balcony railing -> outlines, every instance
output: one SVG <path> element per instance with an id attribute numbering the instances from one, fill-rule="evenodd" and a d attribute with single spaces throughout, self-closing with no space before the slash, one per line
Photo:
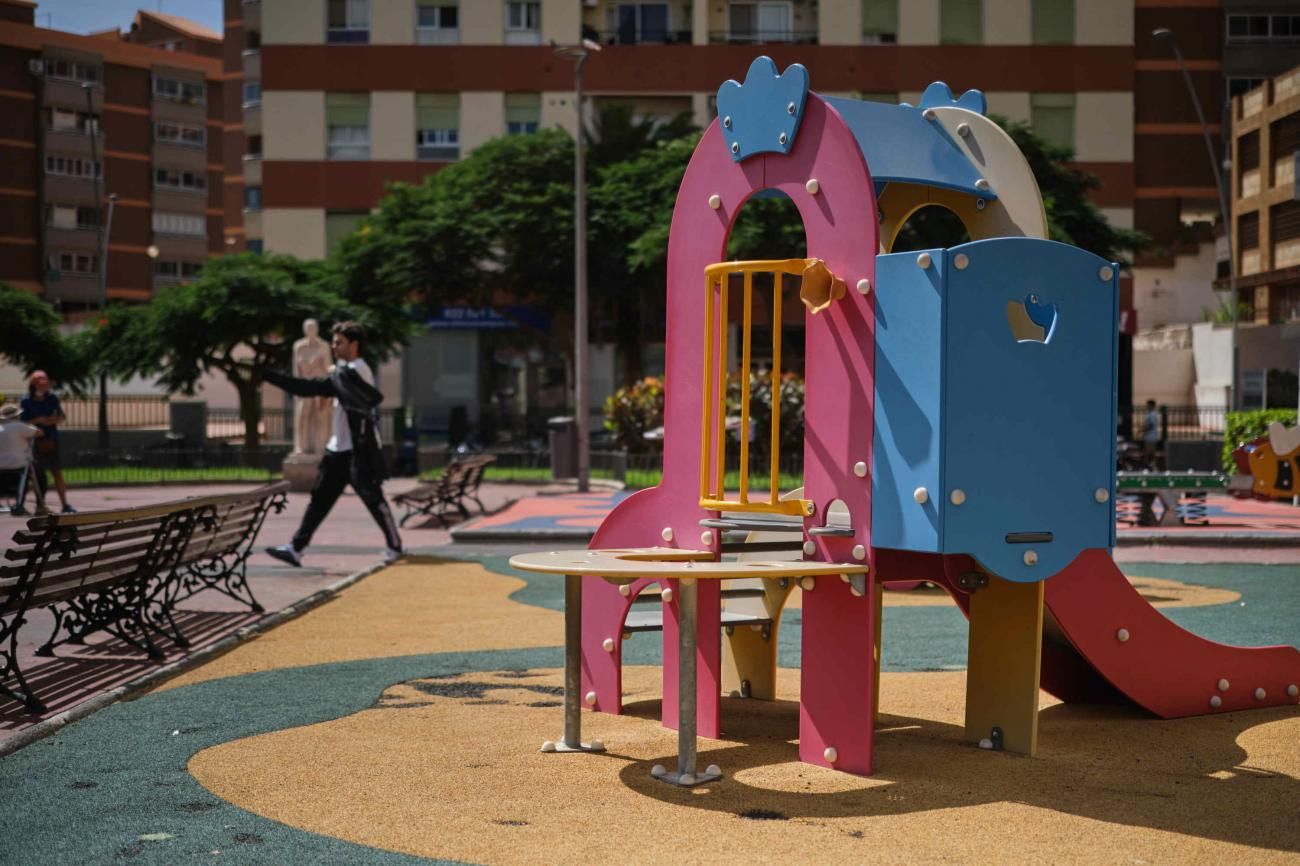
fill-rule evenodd
<path id="1" fill-rule="evenodd" d="M 709 31 L 709 42 L 713 44 L 735 44 L 746 45 L 769 44 L 817 44 L 818 32 L 783 30 L 717 31 Z"/>
<path id="2" fill-rule="evenodd" d="M 692 34 L 690 30 L 670 30 L 638 31 L 627 29 L 623 30 L 592 32 L 590 37 L 604 45 L 640 45 L 663 44 L 692 44 Z"/>

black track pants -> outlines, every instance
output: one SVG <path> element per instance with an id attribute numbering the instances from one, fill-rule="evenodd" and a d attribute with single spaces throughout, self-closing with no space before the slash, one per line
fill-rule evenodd
<path id="1" fill-rule="evenodd" d="M 353 470 L 352 451 L 340 452 L 326 451 L 322 458 L 310 502 L 292 542 L 294 549 L 300 552 L 306 548 L 316 530 L 332 508 L 349 482 L 383 532 L 387 545 L 394 550 L 401 550 L 401 542 L 394 519 L 383 494 L 380 482 L 363 472 Z"/>

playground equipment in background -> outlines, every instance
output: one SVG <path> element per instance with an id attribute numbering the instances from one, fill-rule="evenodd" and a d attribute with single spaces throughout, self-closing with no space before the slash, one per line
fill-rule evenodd
<path id="1" fill-rule="evenodd" d="M 1298 495 L 1297 481 L 1300 477 L 1300 427 L 1288 428 L 1277 422 L 1271 422 L 1267 436 L 1256 438 L 1233 449 L 1233 457 L 1239 471 L 1250 483 L 1233 486 L 1247 495 L 1264 500 L 1290 499 Z"/>
<path id="2" fill-rule="evenodd" d="M 1036 748 L 1039 685 L 1065 700 L 1124 701 L 1165 717 L 1297 702 L 1300 653 L 1289 647 L 1242 649 L 1217 645 L 1180 630 L 1145 602 L 1113 563 L 1118 265 L 1049 239 L 1040 193 L 1026 160 L 1005 132 L 984 116 L 984 96 L 972 90 L 955 99 L 944 83 L 931 84 L 916 107 L 821 96 L 808 91 L 808 72 L 796 63 L 780 75 L 770 58 L 756 58 L 743 84 L 727 81 L 718 93 L 718 114 L 694 152 L 679 189 L 669 236 L 664 473 L 662 483 L 623 500 L 604 520 L 587 552 L 517 557 L 516 566 L 570 575 L 565 606 L 571 677 L 566 674 L 566 731 L 558 750 L 579 750 L 577 696 L 592 710 L 621 713 L 621 649 L 634 601 L 644 590 L 657 593 L 664 652 L 663 725 L 680 729 L 678 772 L 655 774 L 682 785 L 716 777 L 694 767 L 694 734 L 719 737 L 723 683 L 755 698 L 772 698 L 780 610 L 796 579 L 803 591 L 799 753 L 804 762 L 870 775 L 879 668 L 880 588 L 887 582 L 927 580 L 948 590 L 970 619 L 966 735 L 970 741 L 1032 755 Z M 804 489 L 780 492 L 775 464 L 781 417 L 771 413 L 770 481 L 754 489 L 742 470 L 734 497 L 726 484 L 730 455 L 750 466 L 748 436 L 729 446 L 724 404 L 728 376 L 761 367 L 782 371 L 782 327 L 802 301 L 805 326 Z M 755 195 L 785 195 L 795 204 L 806 230 L 806 259 L 723 263 L 729 232 L 743 203 Z M 959 217 L 973 241 L 949 249 L 890 253 L 907 218 L 926 205 L 944 206 Z M 742 387 L 739 431 L 750 429 L 750 405 Z M 643 608 L 633 620 L 639 630 L 652 627 Z M 752 545 L 723 536 L 751 532 Z"/>
<path id="3" fill-rule="evenodd" d="M 1208 523 L 1207 493 L 1211 490 L 1226 490 L 1230 484 L 1228 478 L 1221 473 L 1209 472 L 1188 472 L 1119 472 L 1117 476 L 1117 488 L 1119 520 L 1142 526 L 1204 525 Z M 1163 509 L 1157 514 L 1154 507 L 1158 500 Z M 1128 502 L 1136 507 L 1124 508 Z"/>

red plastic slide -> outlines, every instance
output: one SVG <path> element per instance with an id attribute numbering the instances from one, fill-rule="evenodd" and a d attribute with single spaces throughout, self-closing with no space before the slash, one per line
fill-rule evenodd
<path id="1" fill-rule="evenodd" d="M 1064 700 L 1107 701 L 1124 697 L 1164 719 L 1271 706 L 1297 704 L 1300 693 L 1300 650 L 1290 646 L 1240 647 L 1218 644 L 1185 631 L 1150 605 L 1129 582 L 1105 550 L 1087 550 L 1046 583 L 1042 687 Z"/>

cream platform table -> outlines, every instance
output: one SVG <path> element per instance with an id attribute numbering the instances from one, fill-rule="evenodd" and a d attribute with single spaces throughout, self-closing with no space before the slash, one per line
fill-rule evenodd
<path id="1" fill-rule="evenodd" d="M 651 772 L 655 778 L 680 786 L 691 786 L 720 779 L 722 771 L 712 764 L 702 773 L 696 772 L 697 730 L 696 701 L 697 581 L 742 578 L 770 578 L 815 579 L 820 576 L 838 575 L 853 585 L 856 595 L 873 599 L 866 564 L 787 561 L 714 562 L 712 551 L 663 548 L 633 548 L 560 551 L 520 555 L 512 558 L 509 565 L 520 570 L 565 575 L 565 678 L 563 739 L 558 743 L 544 742 L 542 752 L 604 751 L 600 741 L 581 742 L 581 691 L 582 577 L 595 575 L 618 585 L 642 578 L 674 579 L 678 584 L 678 666 L 679 736 L 677 772 L 668 772 L 659 764 Z"/>

